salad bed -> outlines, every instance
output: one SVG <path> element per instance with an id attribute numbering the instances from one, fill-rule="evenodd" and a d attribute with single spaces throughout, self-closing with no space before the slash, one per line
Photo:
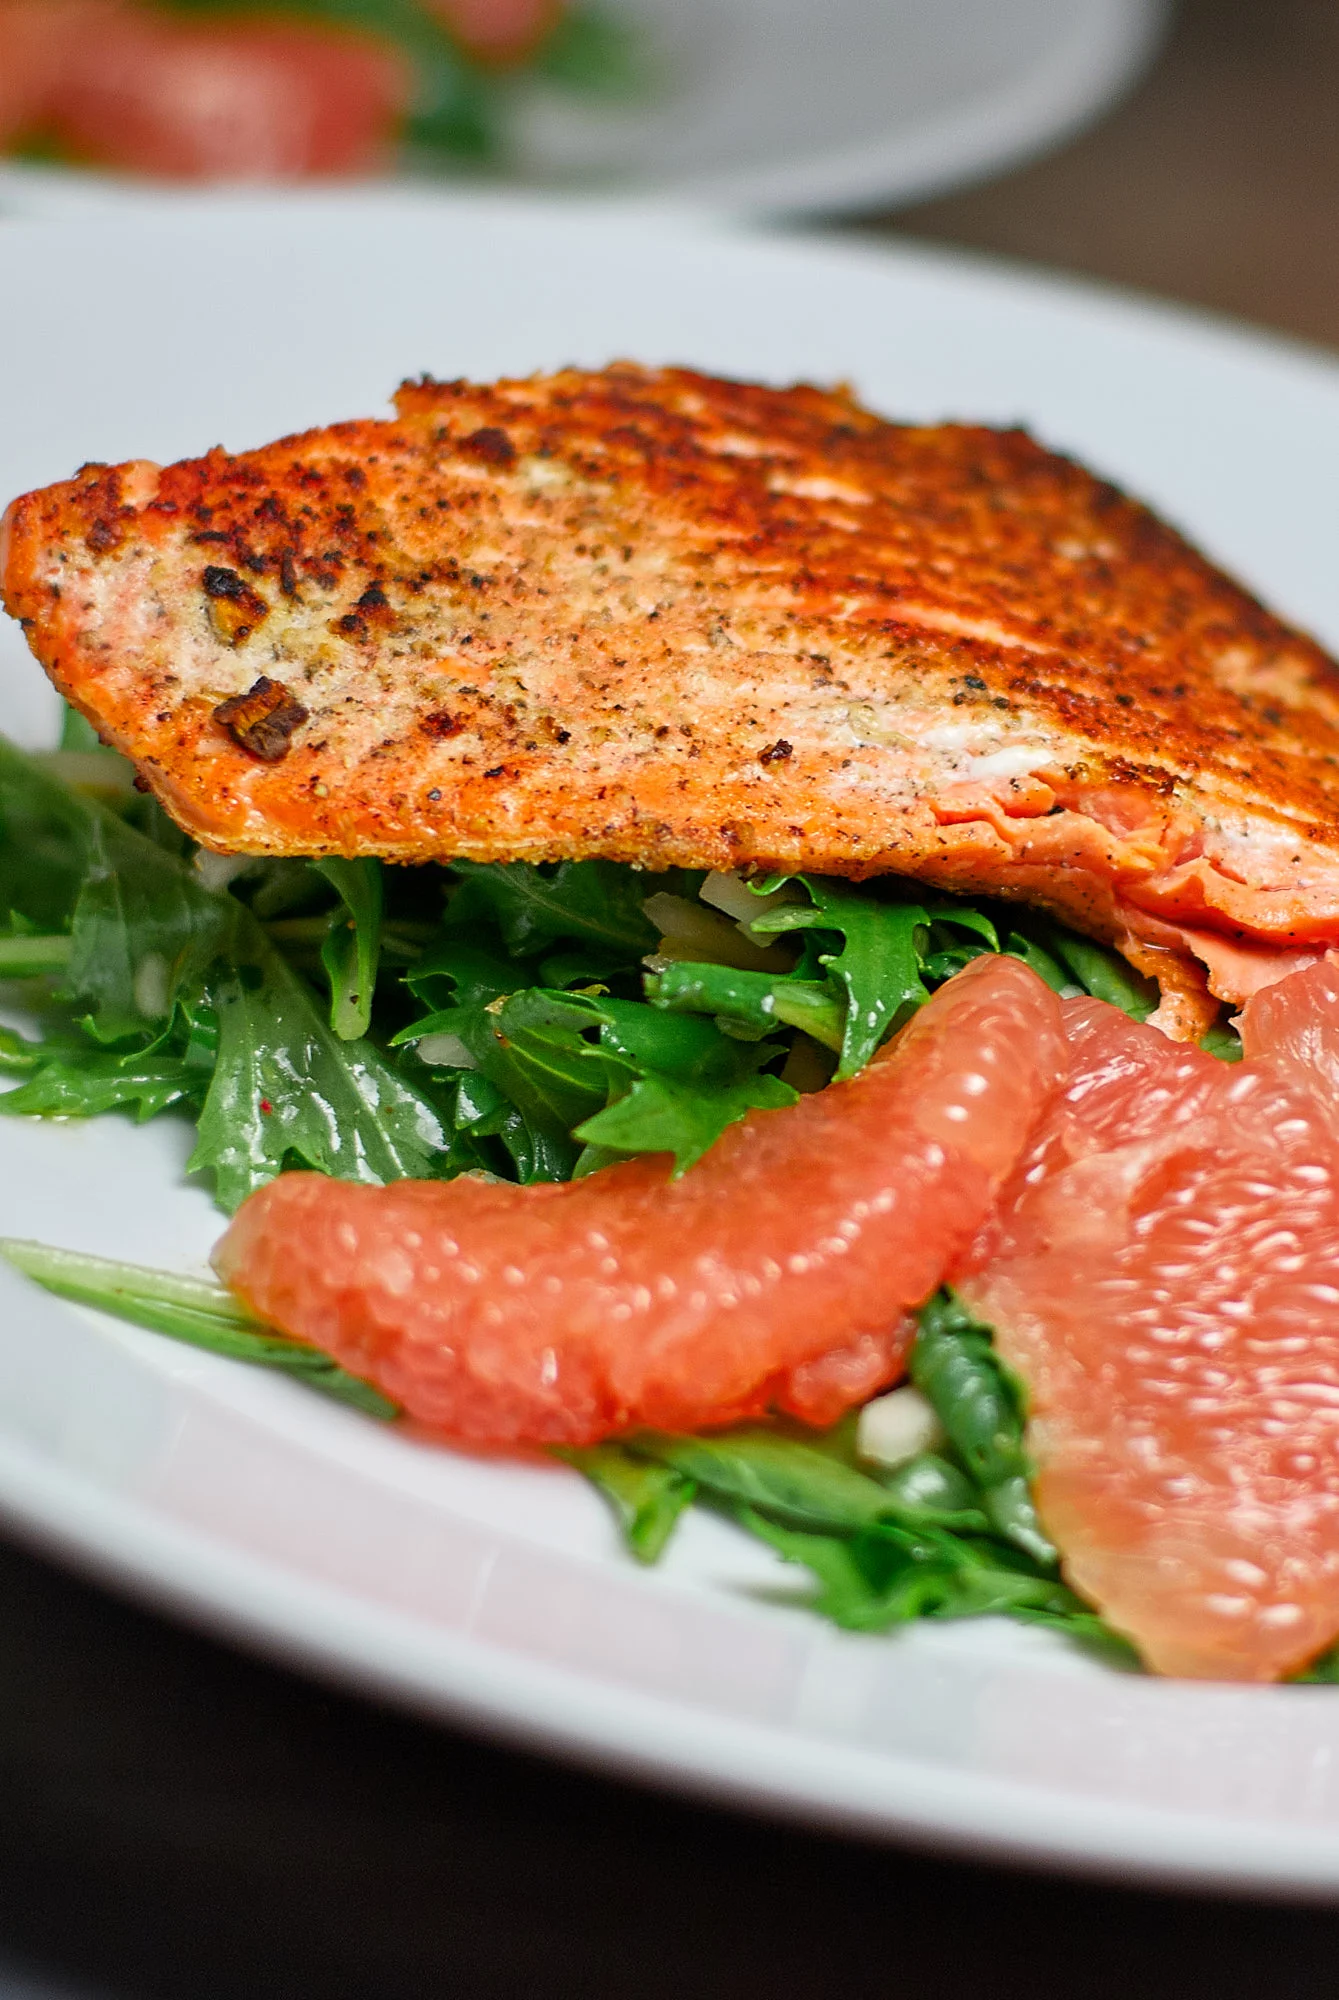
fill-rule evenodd
<path id="1" fill-rule="evenodd" d="M 0 1029 L 0 1068 L 12 1081 L 0 1104 L 7 1115 L 190 1117 L 197 1132 L 190 1168 L 206 1176 L 226 1212 L 289 1165 L 365 1182 L 484 1173 L 523 1183 L 572 1179 L 638 1153 L 671 1154 L 680 1175 L 738 1118 L 854 1073 L 935 988 L 981 952 L 1011 952 L 1061 993 L 1088 992 L 1143 1020 L 1157 996 L 1117 955 L 1029 910 L 925 896 L 895 877 L 862 886 L 810 875 L 751 882 L 681 871 L 654 876 L 608 862 L 387 867 L 373 860 L 263 860 L 202 854 L 133 783 L 132 769 L 69 714 L 60 750 L 31 757 L 0 740 L 0 977 L 37 1034 Z M 938 1417 L 939 1441 L 890 1467 L 861 1454 L 858 1412 L 825 1433 L 788 1421 L 690 1437 L 652 1433 L 561 1454 L 604 1493 L 637 1560 L 656 1561 L 688 1506 L 711 1507 L 808 1573 L 802 1602 L 846 1628 L 880 1632 L 913 1620 L 999 1612 L 1055 1627 L 1129 1665 L 1134 1653 L 1067 1589 L 1029 1498 L 1022 1392 L 994 1354 L 990 1333 L 947 1291 L 922 1307 L 910 1378 Z M 377 1417 L 394 1421 L 395 1405 L 318 1352 L 254 1321 L 222 1286 L 11 1241 L 6 1256 L 48 1289 L 214 1351 L 284 1371 Z M 1232 1031 L 1217 1030 L 1215 1054 L 1240 1054 Z M 1339 1675 L 1327 1657 L 1306 1678 Z"/>

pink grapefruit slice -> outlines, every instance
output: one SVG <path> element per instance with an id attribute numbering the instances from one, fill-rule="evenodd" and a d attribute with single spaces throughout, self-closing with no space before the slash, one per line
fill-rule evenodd
<path id="1" fill-rule="evenodd" d="M 1037 1508 L 1072 1583 L 1166 1675 L 1267 1681 L 1291 1675 L 1339 1637 L 1339 1143 L 1335 1118 L 1339 1054 L 1339 975 L 1323 960 L 1250 1000 L 1242 1024 L 1248 1060 L 1227 1066 L 1089 999 L 1063 1003 L 1074 1064 L 1067 1089 L 1054 1102 L 994 1226 L 980 1240 L 961 1291 L 995 1328 L 999 1351 L 1029 1387 Z"/>
<path id="2" fill-rule="evenodd" d="M 975 1236 L 1065 1070 L 1059 1002 L 1016 960 L 979 959 L 949 982 L 862 1074 L 783 1109 L 752 1112 L 677 1182 L 665 1157 L 642 1157 L 574 1183 L 520 1187 L 475 1178 L 362 1187 L 299 1172 L 282 1176 L 246 1202 L 215 1253 L 219 1273 L 262 1318 L 328 1352 L 446 1437 L 479 1443 L 587 1443 L 641 1426 L 696 1430 L 783 1408 L 826 1423 L 900 1374 L 912 1332 L 907 1310 L 929 1296 Z"/>

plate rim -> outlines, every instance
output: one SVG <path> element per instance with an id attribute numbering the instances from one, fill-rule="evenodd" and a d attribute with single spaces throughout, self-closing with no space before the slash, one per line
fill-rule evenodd
<path id="1" fill-rule="evenodd" d="M 1008 88 L 965 101 L 921 135 L 894 134 L 785 165 L 685 185 L 683 197 L 734 215 L 787 219 L 922 202 L 1021 165 L 1062 144 L 1120 99 L 1155 56 L 1172 22 L 1171 0 L 1084 0 L 1086 12 L 1046 65 L 1038 65 Z"/>
<path id="2" fill-rule="evenodd" d="M 915 1759 L 701 1708 L 511 1650 L 359 1596 L 203 1532 L 0 1441 L 0 1517 L 24 1544 L 211 1636 L 369 1699 L 388 1699 L 424 1719 L 449 1722 L 529 1752 L 773 1819 L 972 1859 L 1112 1882 L 1305 1902 L 1339 1901 L 1339 1835 L 1200 1813 L 1174 1813 L 1099 1797 L 1084 1799 L 1022 1780 L 920 1767 Z M 1051 1826 L 1033 1825 L 1044 1801 Z M 1298 1689 L 1292 1699 L 1315 1699 L 1320 1691 Z"/>

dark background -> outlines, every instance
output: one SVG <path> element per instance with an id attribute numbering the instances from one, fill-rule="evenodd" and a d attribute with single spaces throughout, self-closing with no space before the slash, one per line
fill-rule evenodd
<path id="1" fill-rule="evenodd" d="M 568 1771 L 330 1693 L 157 1621 L 10 1548 L 0 1548 L 0 1949 L 12 1967 L 43 1967 L 42 2000 L 98 1994 L 180 2000 L 671 2000 L 1209 2000 L 1318 2000 L 1332 1989 L 1339 1960 L 1339 1912 L 1164 1897 L 939 1860 L 744 1819 Z"/>
<path id="2" fill-rule="evenodd" d="M 0 2000 L 266 2000 L 439 2000 L 663 2000 L 874 2000 L 1291 2000 L 1323 1995 L 1339 1973 L 1339 1912 L 1140 1892 L 978 1867 L 751 1821 L 572 1772 L 335 1695 L 167 1624 L 0 1542 Z M 1187 0 L 1162 58 L 1124 105 L 1065 149 L 989 185 L 858 226 L 990 249 L 1165 293 L 1339 347 L 1339 0 Z"/>

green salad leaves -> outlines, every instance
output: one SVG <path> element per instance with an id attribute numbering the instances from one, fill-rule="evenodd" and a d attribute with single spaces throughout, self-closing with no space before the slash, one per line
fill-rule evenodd
<path id="1" fill-rule="evenodd" d="M 725 1517 L 810 1577 L 807 1589 L 770 1594 L 798 1603 L 848 1630 L 879 1633 L 923 1618 L 952 1619 L 994 1613 L 1053 1627 L 1121 1665 L 1138 1665 L 1131 1648 L 1067 1588 L 1027 1495 L 1023 1397 L 993 1352 L 990 1335 L 949 1291 L 940 1291 L 921 1312 L 910 1372 L 931 1400 L 951 1443 L 943 1454 L 924 1451 L 891 1469 L 861 1461 L 854 1417 L 825 1433 L 788 1426 L 745 1425 L 704 1437 L 652 1432 L 555 1454 L 585 1476 L 610 1505 L 628 1551 L 643 1565 L 660 1560 L 684 1512 L 696 1503 Z M 316 1349 L 273 1332 L 217 1284 L 12 1239 L 0 1239 L 0 1256 L 55 1294 L 206 1350 L 281 1372 L 374 1418 L 394 1419 L 396 1405 Z M 1312 1680 L 1330 1676 L 1328 1659 L 1311 1670 Z"/>
<path id="2" fill-rule="evenodd" d="M 191 1115 L 198 1131 L 191 1167 L 208 1176 L 226 1211 L 290 1163 L 365 1182 L 483 1170 L 523 1182 L 564 1179 L 643 1152 L 670 1153 L 680 1174 L 753 1107 L 779 1107 L 829 1079 L 852 1074 L 937 985 L 982 951 L 1018 954 L 1061 992 L 1098 991 L 1138 1017 L 1152 1005 L 1149 990 L 1117 955 L 1031 912 L 918 896 L 893 877 L 862 886 L 810 875 L 750 883 L 680 870 L 653 876 L 607 861 L 390 868 L 372 860 L 232 860 L 201 854 L 125 780 L 122 760 L 89 745 L 75 725 L 59 753 L 30 757 L 0 739 L 0 975 L 44 1030 L 0 1053 L 0 1071 L 19 1080 L 0 1100 L 7 1115 Z"/>
<path id="3" fill-rule="evenodd" d="M 386 1421 L 398 1415 L 396 1406 L 367 1383 L 346 1372 L 319 1350 L 281 1335 L 250 1316 L 226 1289 L 213 1283 L 13 1239 L 0 1239 L 0 1256 L 55 1295 L 100 1310 L 150 1330 L 221 1355 L 289 1374 L 309 1386 L 370 1416 Z"/>
<path id="4" fill-rule="evenodd" d="M 682 1511 L 695 1500 L 731 1520 L 810 1576 L 799 1601 L 847 1630 L 886 1631 L 922 1618 L 947 1619 L 994 1613 L 1055 1627 L 1123 1665 L 1137 1664 L 1132 1649 L 1062 1583 L 1056 1554 L 1039 1527 L 1027 1489 L 1023 1398 L 994 1353 L 990 1335 L 951 1292 L 941 1291 L 922 1309 L 911 1357 L 911 1377 L 931 1402 L 951 1442 L 943 1453 L 923 1452 L 892 1469 L 861 1461 L 855 1421 L 847 1420 L 828 1433 L 803 1433 L 799 1427 L 746 1426 L 708 1437 L 644 1433 L 622 1442 L 564 1454 L 609 1501 L 631 1553 L 644 1563 L 658 1559 Z"/>
<path id="5" fill-rule="evenodd" d="M 368 1181 L 429 1173 L 447 1148 L 446 1128 L 430 1097 L 371 1041 L 344 1042 L 329 1017 L 338 1019 L 344 996 L 338 987 L 327 1009 L 249 907 L 223 887 L 212 887 L 187 858 L 61 782 L 0 740 L 0 883 L 10 896 L 9 930 L 42 919 L 44 935 L 65 942 L 64 960 L 42 1011 L 56 1019 L 56 1031 L 23 1051 L 30 1074 L 0 1101 L 4 1113 L 85 1115 L 127 1105 L 142 1119 L 179 1104 L 197 1115 L 197 1143 L 190 1165 L 212 1175 L 219 1203 L 229 1211 L 291 1160 L 332 1174 Z M 42 840 L 24 861 L 24 840 L 36 828 Z"/>
<path id="6" fill-rule="evenodd" d="M 1156 995 L 1117 955 L 1029 910 L 927 895 L 892 877 L 859 886 L 809 874 L 755 881 L 676 870 L 656 876 L 608 862 L 390 867 L 374 861 L 220 858 L 198 852 L 130 782 L 127 767 L 71 721 L 58 752 L 30 757 L 0 738 L 0 991 L 26 1027 L 0 1029 L 0 1112 L 12 1116 L 185 1116 L 197 1133 L 190 1161 L 226 1211 L 290 1165 L 364 1182 L 482 1172 L 524 1183 L 570 1179 L 641 1153 L 669 1154 L 682 1174 L 752 1107 L 776 1107 L 857 1070 L 942 982 L 982 952 L 1013 953 L 1062 994 L 1093 993 L 1144 1019 Z M 707 1438 L 649 1435 L 563 1455 L 604 1493 L 636 1558 L 654 1562 L 691 1505 L 713 1508 L 808 1574 L 811 1607 L 849 1629 L 883 1630 L 911 1619 L 1001 1611 L 1121 1649 L 1064 1585 L 1030 1499 L 1022 1394 L 996 1358 L 990 1332 L 947 1292 L 924 1306 L 910 1374 L 939 1415 L 948 1444 L 889 1471 L 858 1459 L 853 1422 L 827 1434 L 752 1425 Z M 254 1323 L 220 1287 L 11 1242 L 0 1251 L 47 1288 L 179 1339 L 287 1372 L 374 1415 L 395 1416 L 385 1399 L 315 1352 Z M 1219 1032 L 1214 1052 L 1231 1057 L 1233 1036 Z"/>

